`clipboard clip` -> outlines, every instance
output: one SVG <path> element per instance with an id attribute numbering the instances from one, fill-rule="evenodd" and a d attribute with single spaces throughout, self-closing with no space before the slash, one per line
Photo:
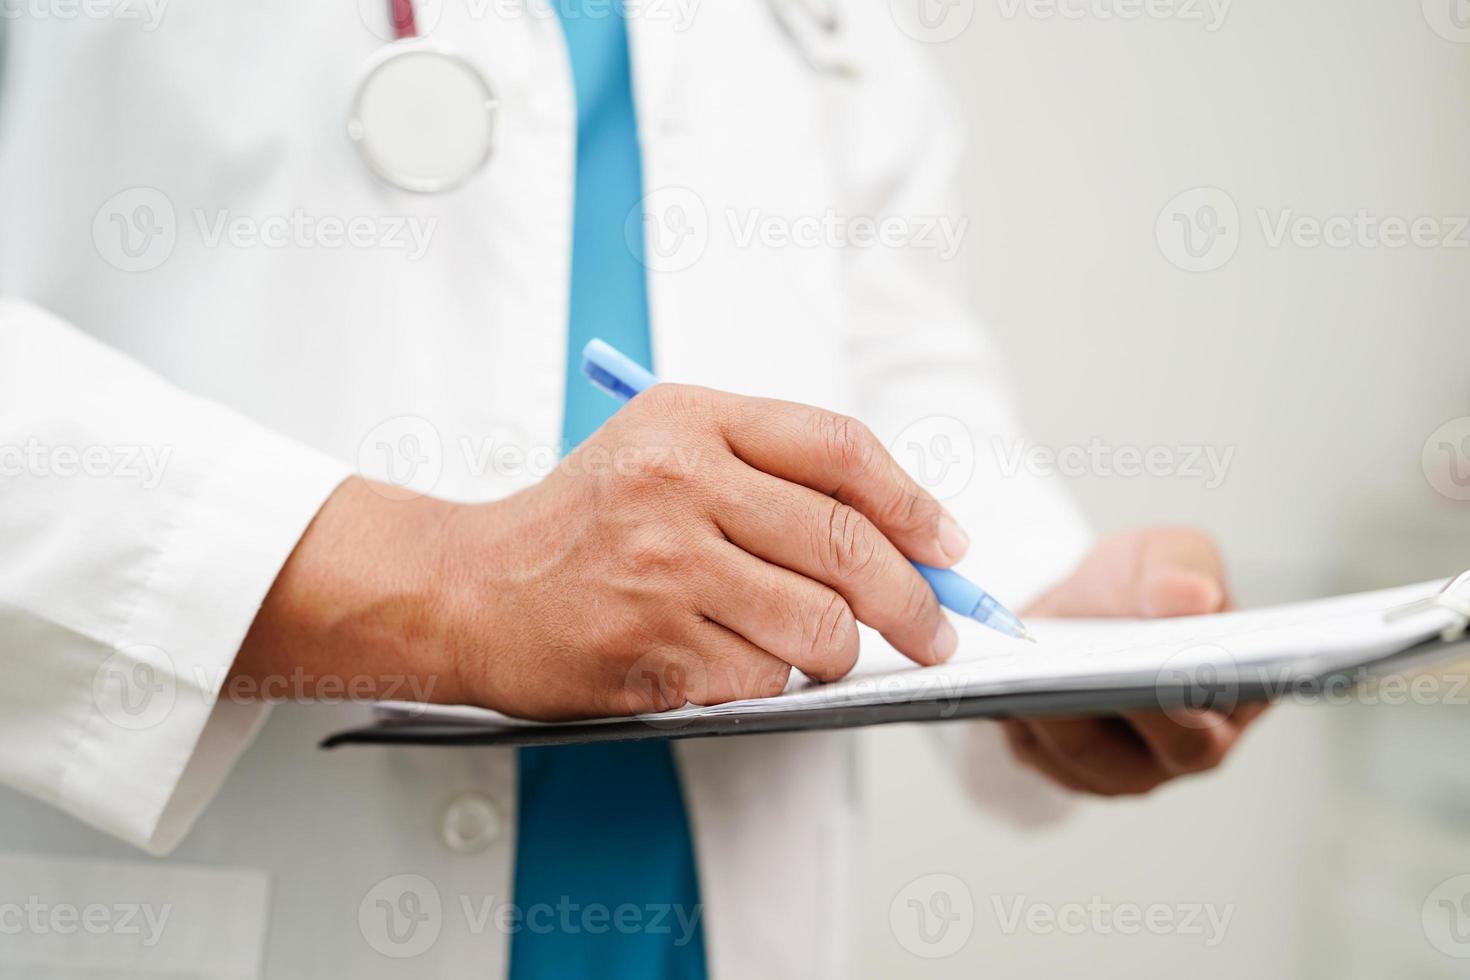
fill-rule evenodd
<path id="1" fill-rule="evenodd" d="M 1451 610 L 1460 618 L 1458 624 L 1443 631 L 1440 638 L 1446 642 L 1454 642 L 1462 639 L 1470 628 L 1470 571 L 1466 571 L 1452 579 L 1435 595 L 1388 610 L 1385 614 L 1385 621 L 1390 622 L 1408 617 L 1435 607 Z"/>

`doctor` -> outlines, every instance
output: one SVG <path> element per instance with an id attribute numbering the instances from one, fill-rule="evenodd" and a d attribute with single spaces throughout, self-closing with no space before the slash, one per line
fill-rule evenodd
<path id="1" fill-rule="evenodd" d="M 533 719 L 588 716 L 776 693 L 793 670 L 833 678 L 851 668 L 861 636 L 927 665 L 953 654 L 956 635 L 904 558 L 956 563 L 1028 615 L 1169 615 L 1219 610 L 1228 600 L 1217 552 L 1197 531 L 1134 531 L 1092 542 L 1057 486 L 982 462 L 943 503 L 884 449 L 914 425 L 957 425 L 980 449 L 1017 432 L 996 359 L 962 309 L 952 263 L 920 235 L 858 240 L 862 222 L 900 231 L 951 218 L 958 137 L 919 50 L 878 4 L 843 3 L 833 30 L 785 4 L 640 5 L 625 15 L 606 4 L 320 4 L 172 2 L 151 22 L 124 17 L 127 4 L 64 18 L 34 4 L 7 15 L 0 101 L 0 442 L 5 470 L 0 510 L 0 827 L 0 973 L 128 965 L 129 974 L 219 977 L 853 977 L 857 835 L 854 739 L 835 733 L 510 752 L 405 748 L 316 751 L 321 736 L 359 723 L 372 697 L 479 704 Z M 1255 711 L 1178 723 L 1162 716 L 933 727 L 976 796 L 1026 822 L 1056 814 L 1067 790 L 1132 794 L 1219 762 Z M 617 415 L 574 376 L 571 354 L 599 334 L 690 386 L 660 385 Z M 851 240 L 813 243 L 768 229 L 835 220 Z M 407 119 L 424 138 L 457 134 L 441 146 L 396 141 Z M 418 34 L 421 48 L 384 50 L 388 38 Z M 427 60 L 394 83 L 403 53 Z"/>

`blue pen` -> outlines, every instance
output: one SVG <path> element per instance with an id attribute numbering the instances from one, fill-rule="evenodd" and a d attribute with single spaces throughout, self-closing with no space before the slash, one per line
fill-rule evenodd
<path id="1" fill-rule="evenodd" d="M 1020 620 L 983 589 L 956 572 L 913 562 L 914 566 L 928 583 L 943 607 L 980 623 L 1008 636 L 1035 642 Z M 624 402 L 659 382 L 653 374 L 599 338 L 586 343 L 582 356 L 583 372 L 591 382 Z"/>

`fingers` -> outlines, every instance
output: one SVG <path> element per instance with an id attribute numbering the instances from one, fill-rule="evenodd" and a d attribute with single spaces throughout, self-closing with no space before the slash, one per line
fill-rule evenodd
<path id="1" fill-rule="evenodd" d="M 1212 539 L 1206 533 L 1190 528 L 1161 528 L 1144 533 L 1141 539 L 1138 572 L 1138 598 L 1141 615 L 1152 618 L 1218 613 L 1227 607 L 1228 599 L 1222 558 Z"/>
<path id="2" fill-rule="evenodd" d="M 693 639 L 701 665 L 698 671 L 701 682 L 690 686 L 688 701 L 693 704 L 708 705 L 743 699 L 773 697 L 782 693 L 790 679 L 791 665 L 756 646 L 748 640 L 718 623 L 706 620 L 695 628 Z"/>
<path id="3" fill-rule="evenodd" d="M 949 567 L 962 557 L 970 545 L 965 534 L 935 499 L 912 480 L 869 429 L 855 419 L 808 406 L 773 400 L 722 396 L 721 429 L 734 455 L 758 470 L 841 501 L 866 516 L 906 557 L 941 567 Z"/>
<path id="4" fill-rule="evenodd" d="M 727 490 L 712 515 L 724 536 L 748 553 L 822 584 L 842 597 L 856 618 L 878 630 L 896 649 L 920 664 L 930 665 L 950 658 L 958 644 L 957 633 L 944 616 L 930 587 L 879 528 L 854 508 L 809 489 L 780 480 L 738 463 L 739 471 L 728 474 L 720 482 Z"/>
<path id="5" fill-rule="evenodd" d="M 1064 767 L 1058 764 L 1049 751 L 1042 747 L 1027 722 L 1007 718 L 1001 724 L 1010 749 L 1019 761 L 1046 776 L 1058 785 L 1076 792 L 1087 793 L 1095 792 L 1091 787 Z"/>
<path id="6" fill-rule="evenodd" d="M 1140 604 L 1142 615 L 1148 618 L 1160 618 L 1211 614 L 1222 611 L 1225 601 L 1225 591 L 1218 581 L 1200 573 L 1172 568 L 1158 568 L 1149 572 L 1140 585 Z"/>
<path id="7" fill-rule="evenodd" d="M 1189 723 L 1182 724 L 1169 714 L 1154 712 L 1125 712 L 1124 716 L 1164 769 L 1172 776 L 1208 771 L 1222 762 L 1239 737 L 1240 730 L 1231 720 L 1216 711 L 1190 711 Z"/>
<path id="8" fill-rule="evenodd" d="M 1207 533 L 1193 528 L 1150 528 L 1121 531 L 1103 538 L 1072 574 L 1026 611 L 1028 615 L 1047 617 L 1087 617 L 1116 616 L 1149 618 L 1216 613 L 1232 608 L 1220 553 Z"/>
<path id="9" fill-rule="evenodd" d="M 1111 796 L 1147 793 L 1170 778 L 1145 744 L 1118 718 L 1056 718 L 1017 721 L 1026 730 L 1011 737 L 1022 760 L 1067 787 L 1096 795 Z"/>
<path id="10" fill-rule="evenodd" d="M 1238 740 L 1245 726 L 1265 711 L 1265 705 L 1240 706 L 1229 718 L 1212 711 L 1195 712 L 1188 725 L 1160 712 L 1128 712 L 1117 718 L 1058 718 L 1007 720 L 1006 735 L 1017 758 L 1065 787 L 1098 795 L 1134 795 L 1148 792 L 1173 778 L 1211 770 L 1222 762 Z"/>
<path id="11" fill-rule="evenodd" d="M 823 681 L 835 680 L 848 673 L 856 662 L 859 649 L 857 621 L 843 596 L 816 581 L 748 554 L 729 541 L 719 541 L 710 567 L 716 570 L 707 595 L 701 598 L 703 615 L 743 637 L 752 644 L 815 679 Z"/>
<path id="12" fill-rule="evenodd" d="M 693 624 L 678 645 L 663 646 L 640 657 L 611 692 L 609 713 L 642 715 L 678 709 L 688 704 L 708 705 L 746 699 L 771 697 L 782 693 L 790 677 L 791 666 L 719 624 L 704 619 Z"/>

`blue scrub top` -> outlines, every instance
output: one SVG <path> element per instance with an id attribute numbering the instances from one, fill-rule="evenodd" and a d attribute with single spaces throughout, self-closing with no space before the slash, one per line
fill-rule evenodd
<path id="1" fill-rule="evenodd" d="M 511 980 L 559 980 L 591 976 L 607 980 L 702 980 L 706 976 L 703 918 L 689 823 L 669 743 L 650 742 L 524 749 L 520 751 L 518 837 L 514 892 L 522 923 L 511 939 Z M 577 102 L 578 138 L 563 446 L 576 447 L 616 410 L 619 405 L 580 376 L 580 352 L 587 340 L 599 336 L 652 369 L 648 306 L 641 242 L 626 239 L 624 225 L 643 195 L 625 18 L 608 3 L 556 0 L 570 54 Z"/>

